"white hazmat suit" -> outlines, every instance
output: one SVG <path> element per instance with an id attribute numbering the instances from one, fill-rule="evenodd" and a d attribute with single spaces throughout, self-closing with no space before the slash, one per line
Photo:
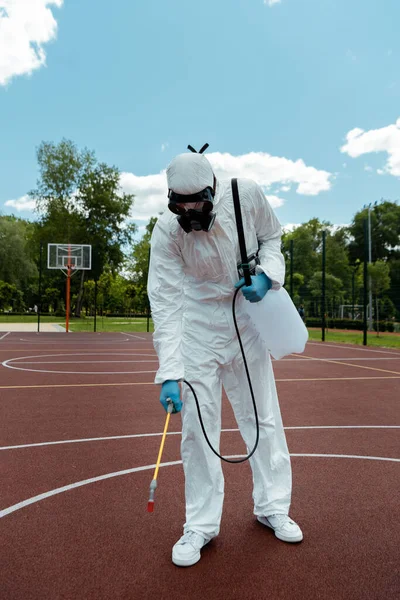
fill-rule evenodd
<path id="1" fill-rule="evenodd" d="M 159 218 L 152 234 L 148 290 L 155 329 L 153 340 L 159 359 L 159 368 L 154 382 L 160 384 L 168 380 L 189 380 L 197 394 L 205 427 L 212 445 L 218 452 L 221 429 L 221 395 L 223 386 L 231 404 L 243 439 L 249 452 L 253 447 L 256 435 L 255 417 L 248 383 L 232 316 L 232 304 L 235 283 L 239 280 L 237 265 L 241 262 L 230 181 L 217 181 L 214 202 L 216 220 L 211 230 L 185 233 L 174 214 L 167 211 Z M 244 308 L 245 298 L 239 293 L 236 302 L 236 315 L 253 386 L 259 418 L 260 435 L 258 448 L 250 461 L 253 477 L 254 514 L 258 516 L 288 515 L 291 498 L 291 465 L 282 422 L 270 356 Z M 219 533 L 224 494 L 224 480 L 220 461 L 208 446 L 202 433 L 192 391 L 183 383 L 182 433 L 181 452 L 185 476 L 186 516 L 184 532 L 195 532 L 208 541 Z M 238 179 L 238 186 L 248 255 L 259 252 L 258 272 L 263 272 L 273 281 L 273 288 L 277 289 L 284 284 L 285 265 L 281 250 L 281 227 L 260 187 L 252 180 Z M 182 194 L 195 193 L 215 183 L 210 162 L 201 154 L 185 154 L 175 158 L 167 172 L 169 189 Z"/>

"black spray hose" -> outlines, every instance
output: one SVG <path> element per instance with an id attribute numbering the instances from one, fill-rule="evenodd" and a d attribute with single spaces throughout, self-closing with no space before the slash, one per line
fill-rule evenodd
<path id="1" fill-rule="evenodd" d="M 195 400 L 200 423 L 206 441 L 212 452 L 222 460 L 229 463 L 241 463 L 249 460 L 256 450 L 259 440 L 259 423 L 257 409 L 252 385 L 244 350 L 237 323 L 235 311 L 235 304 L 237 295 L 241 288 L 246 284 L 244 283 L 241 287 L 236 289 L 233 299 L 232 306 L 233 319 L 242 355 L 253 404 L 256 424 L 256 438 L 254 446 L 250 453 L 244 458 L 234 460 L 223 457 L 214 449 L 208 437 L 205 429 L 197 396 L 192 386 L 188 381 L 184 380 L 184 383 L 188 385 L 193 394 Z"/>

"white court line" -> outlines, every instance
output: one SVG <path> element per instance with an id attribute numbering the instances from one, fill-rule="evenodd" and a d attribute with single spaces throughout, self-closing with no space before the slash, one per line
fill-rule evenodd
<path id="1" fill-rule="evenodd" d="M 20 364 L 98 364 L 126 363 L 149 362 L 158 362 L 158 360 L 121 360 L 115 361 L 111 360 L 103 361 L 96 360 L 86 361 L 77 360 L 73 361 L 26 361 L 18 357 L 16 358 L 8 359 L 8 362 L 13 362 L 18 360 Z M 389 358 L 385 357 L 365 358 L 366 357 L 358 358 L 345 357 L 343 358 L 312 358 L 312 360 L 317 361 L 329 362 L 342 361 L 393 361 L 400 360 L 400 354 L 398 358 Z M 303 357 L 298 359 L 281 359 L 277 360 L 273 359 L 273 362 L 289 362 L 308 363 Z M 154 354 L 132 354 L 132 356 L 148 356 L 154 359 L 156 355 Z M 121 354 L 113 353 L 112 356 L 126 355 L 128 354 Z M 84 355 L 97 355 L 88 352 Z M 41 356 L 37 356 L 38 359 L 46 356 L 46 355 Z M 56 356 L 64 356 L 60 354 Z"/>
<path id="2" fill-rule="evenodd" d="M 4 509 L 0 511 L 0 519 L 10 514 L 28 506 L 64 492 L 111 478 L 154 469 L 156 465 L 152 464 L 110 473 L 84 480 L 79 481 L 71 484 L 54 489 L 27 499 Z M 290 454 L 291 457 L 307 457 L 330 458 L 342 458 L 381 461 L 396 462 L 400 462 L 400 459 L 387 457 L 379 457 L 355 455 L 325 454 Z M 176 466 L 183 463 L 179 460 L 160 464 L 160 467 Z M 232 459 L 245 457 L 243 455 L 226 456 Z"/>
<path id="3" fill-rule="evenodd" d="M 312 357 L 312 360 L 317 360 L 326 362 L 329 361 L 340 361 L 338 360 L 345 361 L 381 361 L 400 360 L 400 352 L 397 356 L 392 358 L 386 357 L 372 357 L 374 358 L 366 357 L 358 357 L 356 358 L 352 357 L 348 357 L 340 358 L 342 357 L 328 358 L 320 358 Z M 277 360 L 273 359 L 274 362 L 306 362 L 304 357 L 302 358 L 287 358 Z"/>
<path id="4" fill-rule="evenodd" d="M 0 340 L 4 339 L 5 337 L 11 333 L 12 332 L 7 332 L 2 336 L 1 335 Z"/>
<path id="5" fill-rule="evenodd" d="M 19 449 L 57 445 L 92 442 L 114 440 L 133 439 L 153 437 L 157 437 L 162 436 L 162 433 L 145 433 L 141 434 L 132 434 L 128 435 L 88 438 L 36 443 L 29 444 L 0 447 L 0 451 L 6 450 Z M 284 427 L 285 430 L 294 430 L 343 429 L 400 429 L 400 426 L 392 425 L 350 425 L 348 426 L 292 426 Z M 239 429 L 236 428 L 232 429 L 222 429 L 221 433 L 232 432 L 239 432 Z M 180 435 L 182 431 L 172 431 L 167 433 L 167 435 Z"/>
<path id="6" fill-rule="evenodd" d="M 27 344 L 38 346 L 48 344 L 58 344 L 64 346 L 74 346 L 72 347 L 83 345 L 96 345 L 96 347 L 100 345 L 115 344 L 121 344 L 127 342 L 131 342 L 132 340 L 128 338 L 121 340 L 119 337 L 118 340 L 114 340 L 96 341 L 92 340 L 86 342 L 75 339 L 68 341 L 59 341 L 60 335 L 61 334 L 57 334 L 58 338 L 52 338 L 52 340 L 48 339 L 44 339 L 40 341 L 33 341 L 22 338 L 18 340 Z M 15 342 L 18 343 L 18 341 Z"/>
<path id="7" fill-rule="evenodd" d="M 399 356 L 400 353 L 372 349 L 368 348 L 356 347 L 349 347 L 349 345 L 339 345 L 327 344 L 324 342 L 307 342 L 307 345 L 316 345 L 320 347 L 326 347 L 343 349 L 351 351 L 351 350 L 356 351 L 371 352 L 375 352 L 388 354 L 396 356 Z"/>
<path id="8" fill-rule="evenodd" d="M 151 340 L 149 340 L 146 338 L 141 337 L 136 335 L 124 332 L 121 332 L 121 334 L 133 337 L 134 338 L 140 339 L 140 340 L 148 342 L 148 341 L 151 342 Z"/>
<path id="9" fill-rule="evenodd" d="M 28 372 L 59 374 L 88 374 L 93 375 L 138 374 L 155 373 L 155 370 L 137 371 L 128 371 L 120 372 L 114 371 L 110 372 L 98 371 L 93 372 L 77 371 L 63 371 L 39 369 L 30 369 L 16 366 L 12 363 L 18 362 L 20 364 L 24 364 L 22 361 L 33 358 L 38 359 L 50 357 L 73 356 L 88 356 L 88 354 L 92 356 L 108 356 L 108 354 L 100 353 L 91 353 L 88 352 L 84 353 L 76 353 L 72 354 L 66 353 L 27 356 L 8 359 L 2 362 L 1 365 L 6 368 Z M 149 354 L 139 353 L 135 354 L 131 353 L 114 353 L 113 356 L 148 356 L 154 359 L 154 354 Z M 76 365 L 80 364 L 79 360 L 74 362 Z M 31 364 L 42 364 L 36 361 Z M 156 360 L 150 361 L 144 361 L 145 362 L 157 362 Z M 90 361 L 93 365 L 97 361 Z M 104 361 L 107 363 L 112 361 Z"/>
<path id="10" fill-rule="evenodd" d="M 87 375 L 97 375 L 101 376 L 105 375 L 134 374 L 149 374 L 156 373 L 157 370 L 131 371 L 109 371 L 111 372 L 103 371 L 95 371 L 91 372 L 83 371 L 60 371 L 56 370 L 34 369 L 30 369 L 24 368 L 14 367 L 5 363 L 9 362 L 7 360 L 1 364 L 5 367 L 26 372 L 40 373 L 61 374 Z"/>
<path id="11" fill-rule="evenodd" d="M 110 361 L 112 360 L 104 361 L 100 361 L 96 360 L 90 361 L 33 361 L 27 361 L 19 362 L 19 364 L 33 364 L 37 365 L 42 364 L 72 364 L 76 365 L 87 364 L 111 364 L 115 363 L 119 364 L 124 363 L 141 363 L 158 362 L 158 360 L 152 360 L 126 360 Z M 20 360 L 16 358 L 17 359 L 9 359 L 9 361 Z"/>

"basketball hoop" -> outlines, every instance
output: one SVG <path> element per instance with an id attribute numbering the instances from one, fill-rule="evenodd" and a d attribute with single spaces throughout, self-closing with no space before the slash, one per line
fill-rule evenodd
<path id="1" fill-rule="evenodd" d="M 79 270 L 91 270 L 91 245 L 61 244 L 50 243 L 48 246 L 48 263 L 47 265 L 49 269 L 59 269 L 67 276 L 66 297 L 66 331 L 68 334 L 69 328 L 70 296 L 70 280 L 73 274 Z"/>

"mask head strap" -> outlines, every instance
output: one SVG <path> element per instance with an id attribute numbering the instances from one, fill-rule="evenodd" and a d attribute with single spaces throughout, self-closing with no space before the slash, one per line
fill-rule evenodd
<path id="1" fill-rule="evenodd" d="M 205 144 L 204 144 L 202 148 L 201 148 L 199 152 L 198 152 L 189 144 L 187 148 L 192 152 L 195 153 L 203 154 L 205 151 L 209 146 L 209 144 L 207 143 Z"/>

